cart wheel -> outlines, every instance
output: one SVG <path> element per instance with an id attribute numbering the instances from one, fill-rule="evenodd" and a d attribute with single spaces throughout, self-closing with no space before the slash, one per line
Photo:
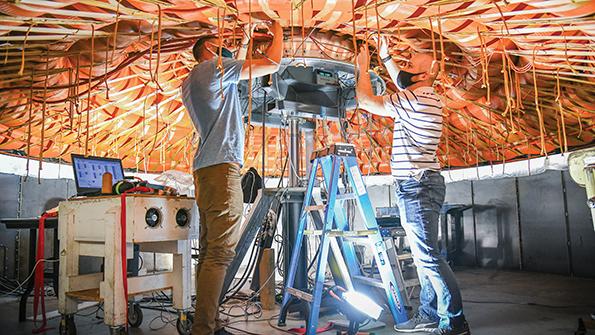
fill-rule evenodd
<path id="1" fill-rule="evenodd" d="M 117 326 L 115 327 L 109 327 L 110 331 L 110 335 L 125 335 L 127 334 L 127 330 L 126 327 L 121 326 Z"/>
<path id="2" fill-rule="evenodd" d="M 194 318 L 192 314 L 184 312 L 182 317 L 178 318 L 176 323 L 176 327 L 179 334 L 182 335 L 190 335 L 191 333 L 192 326 L 193 322 L 193 318 Z"/>
<path id="3" fill-rule="evenodd" d="M 74 321 L 74 316 L 72 315 L 63 315 L 59 324 L 59 334 L 62 335 L 75 335 L 77 334 L 76 325 Z"/>
<path id="4" fill-rule="evenodd" d="M 131 327 L 135 328 L 138 328 L 142 323 L 143 319 L 143 315 L 142 311 L 140 307 L 137 303 L 131 303 L 129 304 L 128 315 L 128 323 Z"/>

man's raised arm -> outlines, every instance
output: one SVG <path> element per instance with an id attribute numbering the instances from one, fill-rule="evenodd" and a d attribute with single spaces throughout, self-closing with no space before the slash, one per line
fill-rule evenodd
<path id="1" fill-rule="evenodd" d="M 360 107 L 368 112 L 376 115 L 392 117 L 393 116 L 384 106 L 384 101 L 382 96 L 375 96 L 373 92 L 369 70 L 369 52 L 367 46 L 363 45 L 360 50 L 357 60 L 359 72 L 359 76 L 357 81 L 356 92 L 357 100 Z"/>
<path id="2" fill-rule="evenodd" d="M 283 51 L 283 30 L 280 24 L 275 21 L 271 28 L 271 32 L 273 35 L 273 39 L 271 44 L 265 53 L 265 58 L 251 59 L 245 61 L 240 76 L 240 80 L 249 79 L 250 75 L 254 78 L 263 76 L 277 72 L 279 69 Z"/>

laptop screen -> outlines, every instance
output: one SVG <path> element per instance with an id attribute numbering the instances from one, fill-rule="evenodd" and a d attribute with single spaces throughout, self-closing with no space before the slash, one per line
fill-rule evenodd
<path id="1" fill-rule="evenodd" d="M 77 194 L 80 195 L 97 192 L 101 191 L 102 183 L 103 173 L 108 172 L 112 174 L 112 185 L 124 179 L 124 175 L 121 160 L 117 159 L 77 155 L 72 153 L 72 161 L 75 179 L 77 190 Z"/>

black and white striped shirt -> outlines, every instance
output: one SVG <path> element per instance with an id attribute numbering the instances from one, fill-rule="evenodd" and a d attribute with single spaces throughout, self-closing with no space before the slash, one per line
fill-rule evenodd
<path id="1" fill-rule="evenodd" d="M 418 176 L 425 170 L 440 171 L 440 166 L 436 154 L 442 131 L 442 103 L 432 87 L 420 87 L 413 91 L 405 90 L 384 97 L 384 106 L 394 119 L 394 126 L 391 159 L 391 175 L 399 180 Z"/>

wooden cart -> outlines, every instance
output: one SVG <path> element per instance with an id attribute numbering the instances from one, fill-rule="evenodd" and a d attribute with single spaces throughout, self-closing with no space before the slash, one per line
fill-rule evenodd
<path id="1" fill-rule="evenodd" d="M 120 196 L 104 196 L 100 197 L 74 199 L 60 203 L 59 212 L 60 266 L 59 310 L 62 315 L 60 326 L 60 334 L 77 334 L 73 316 L 77 311 L 78 301 L 103 301 L 105 322 L 110 328 L 110 334 L 121 334 L 127 321 L 126 317 L 129 300 L 124 297 L 124 284 L 122 270 L 122 236 L 121 221 L 122 200 Z M 173 307 L 179 312 L 178 329 L 182 332 L 190 332 L 191 322 L 186 314 L 191 307 L 191 239 L 198 238 L 198 213 L 194 198 L 150 195 L 130 194 L 125 198 L 126 246 L 127 259 L 133 258 L 133 244 L 138 244 L 141 252 L 173 253 L 173 271 L 156 273 L 128 278 L 128 298 L 151 291 L 172 289 Z M 79 275 L 79 256 L 104 257 L 104 272 Z M 136 307 L 129 309 L 131 313 L 141 313 Z M 139 315 L 132 315 L 137 321 Z"/>

